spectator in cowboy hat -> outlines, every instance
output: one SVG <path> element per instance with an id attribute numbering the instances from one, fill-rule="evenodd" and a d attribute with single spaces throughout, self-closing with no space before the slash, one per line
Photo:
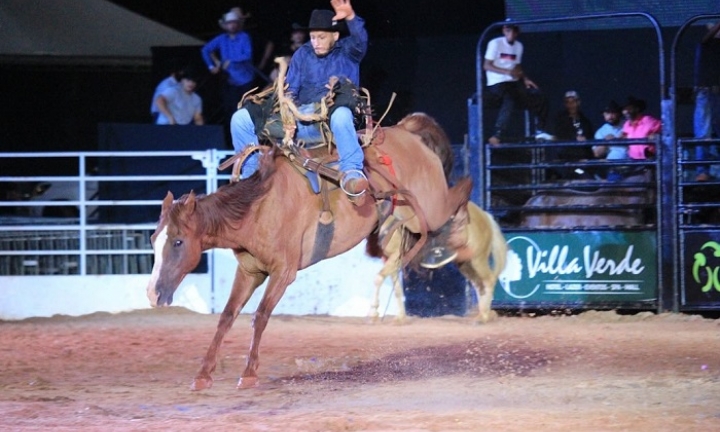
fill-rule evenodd
<path id="1" fill-rule="evenodd" d="M 201 50 L 202 56 L 211 73 L 221 77 L 220 90 L 225 119 L 228 123 L 243 95 L 252 89 L 255 76 L 255 70 L 253 64 L 252 42 L 249 34 L 243 30 L 245 21 L 251 15 L 243 13 L 242 8 L 233 8 L 222 17 L 218 22 L 224 33 L 214 38 L 204 45 Z"/>

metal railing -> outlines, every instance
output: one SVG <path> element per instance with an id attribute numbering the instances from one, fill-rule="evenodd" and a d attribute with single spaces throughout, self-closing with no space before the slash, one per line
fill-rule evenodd
<path id="1" fill-rule="evenodd" d="M 659 140 L 623 140 L 604 141 L 519 143 L 495 146 L 485 146 L 484 184 L 486 184 L 484 208 L 500 218 L 503 229 L 511 230 L 519 225 L 520 229 L 528 229 L 517 220 L 524 215 L 540 213 L 559 214 L 569 213 L 592 214 L 602 214 L 608 212 L 633 213 L 644 213 L 649 215 L 641 225 L 645 228 L 659 226 L 657 192 L 660 188 L 659 177 L 662 169 L 656 159 L 634 160 L 630 159 L 618 160 L 601 159 L 561 161 L 546 156 L 547 150 L 569 149 L 603 145 L 651 144 L 658 148 Z M 648 198 L 644 202 L 640 200 L 624 203 L 622 199 L 612 200 L 599 200 L 590 203 L 583 201 L 576 204 L 567 203 L 560 205 L 554 202 L 529 205 L 529 200 L 541 194 L 560 194 L 574 191 L 578 196 L 601 192 L 606 195 L 647 192 Z M 569 230 L 583 229 L 584 226 L 555 226 L 542 229 Z M 618 227 L 592 225 L 589 229 L 614 229 Z M 618 180 L 607 180 L 609 172 L 617 173 Z"/>
<path id="2" fill-rule="evenodd" d="M 4 187 L 5 196 L 0 203 L 0 275 L 130 274 L 150 273 L 152 264 L 152 252 L 149 238 L 154 229 L 162 200 L 169 189 L 178 197 L 192 189 L 197 193 L 213 193 L 220 183 L 229 179 L 229 174 L 221 175 L 216 171 L 219 163 L 234 152 L 210 149 L 203 151 L 18 153 L 0 153 L 0 158 L 18 165 L 41 166 L 48 163 L 55 168 L 61 165 L 64 171 L 75 171 L 70 175 L 1 175 L 0 182 Z M 152 174 L 163 170 L 149 169 L 142 173 L 142 165 L 160 167 L 174 160 L 183 164 L 185 173 L 176 175 Z M 43 198 L 42 190 L 51 191 L 54 184 L 73 185 L 62 189 L 70 192 L 68 196 Z M 54 213 L 37 210 L 59 208 L 75 210 L 72 215 L 42 217 L 42 213 Z M 123 223 L 123 214 L 142 219 L 131 223 Z M 90 165 L 98 168 L 97 173 L 91 174 Z M 98 192 L 90 197 L 89 190 Z"/>

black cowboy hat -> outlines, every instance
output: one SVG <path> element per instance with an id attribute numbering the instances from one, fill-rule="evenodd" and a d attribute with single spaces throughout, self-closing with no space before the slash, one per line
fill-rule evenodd
<path id="1" fill-rule="evenodd" d="M 333 20 L 335 12 L 327 10 L 316 9 L 312 11 L 309 23 L 305 30 L 310 31 L 332 31 L 330 32 L 340 31 L 337 21 Z"/>
<path id="2" fill-rule="evenodd" d="M 613 100 L 611 100 L 605 107 L 602 112 L 607 112 L 620 114 L 622 111 L 622 109 L 618 103 Z"/>
<path id="3" fill-rule="evenodd" d="M 638 99 L 632 96 L 629 96 L 627 100 L 627 101 L 623 107 L 624 108 L 631 106 L 635 107 L 638 111 L 643 112 L 646 108 L 646 103 L 643 99 Z"/>

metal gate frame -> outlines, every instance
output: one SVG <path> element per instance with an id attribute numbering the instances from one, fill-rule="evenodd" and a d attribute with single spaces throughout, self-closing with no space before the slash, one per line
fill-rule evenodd
<path id="1" fill-rule="evenodd" d="M 656 171 L 656 184 L 657 190 L 655 235 L 658 248 L 656 259 L 657 277 L 657 311 L 678 310 L 676 274 L 674 267 L 673 239 L 675 230 L 673 206 L 673 185 L 674 171 L 666 168 L 672 166 L 674 139 L 674 126 L 667 130 L 663 126 L 663 134 L 657 146 Z M 476 114 L 470 118 L 470 173 L 479 173 L 474 177 L 476 189 L 473 193 L 473 199 L 480 203 L 482 207 L 492 212 L 492 207 L 488 190 L 490 182 L 490 173 L 483 128 L 483 55 L 482 48 L 490 32 L 508 23 L 508 20 L 491 24 L 481 34 L 476 47 Z M 558 23 L 570 21 L 637 17 L 646 19 L 655 31 L 658 49 L 658 64 L 662 119 L 665 125 L 674 121 L 672 100 L 668 99 L 665 78 L 665 60 L 663 39 L 660 25 L 652 15 L 642 12 L 596 14 L 545 19 L 510 21 L 516 25 Z"/>
<path id="2" fill-rule="evenodd" d="M 702 310 L 720 310 L 720 286 L 712 280 L 717 278 L 717 271 L 706 265 L 696 270 L 707 271 L 707 282 L 705 295 L 701 294 L 699 299 L 692 301 L 689 297 L 692 284 L 687 275 L 695 269 L 689 269 L 688 243 L 690 238 L 692 245 L 720 241 L 720 224 L 698 225 L 686 222 L 689 213 L 708 207 L 720 208 L 720 198 L 716 198 L 714 202 L 699 203 L 686 200 L 685 187 L 693 187 L 692 182 L 685 181 L 683 173 L 687 166 L 692 167 L 693 162 L 686 152 L 686 145 L 696 145 L 699 140 L 678 138 L 676 130 L 674 126 L 669 132 L 668 141 L 674 145 L 675 151 L 674 156 L 670 161 L 674 175 L 672 184 L 671 203 L 672 214 L 675 216 L 672 220 L 673 241 L 668 241 L 668 248 L 672 247 L 672 251 L 675 258 L 672 263 L 677 288 L 676 297 L 677 306 L 675 310 L 687 311 Z M 682 37 L 692 24 L 704 20 L 720 20 L 720 13 L 696 15 L 688 19 L 680 26 L 673 39 L 670 54 L 670 112 L 673 126 L 677 124 L 678 85 L 677 80 L 677 56 L 679 43 Z M 720 144 L 720 139 L 705 142 L 705 144 Z M 699 263 L 706 258 L 694 256 L 695 261 Z M 707 160 L 708 164 L 719 163 L 720 161 Z M 694 289 L 700 288 L 696 280 Z"/>

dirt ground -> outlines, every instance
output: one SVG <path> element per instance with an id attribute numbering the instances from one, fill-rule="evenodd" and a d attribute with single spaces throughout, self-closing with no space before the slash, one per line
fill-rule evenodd
<path id="1" fill-rule="evenodd" d="M 177 307 L 112 315 L 98 314 L 78 318 L 60 317 L 0 323 L 0 431 L 46 430 L 151 431 L 391 431 L 703 431 L 720 430 L 720 321 L 693 315 L 640 313 L 631 315 L 592 311 L 573 316 L 503 317 L 487 325 L 475 325 L 462 317 L 412 318 L 408 325 L 396 326 L 389 320 L 373 325 L 359 318 L 272 316 L 261 345 L 260 386 L 249 390 L 236 390 L 249 342 L 251 316 L 241 315 L 224 344 L 212 389 L 191 393 L 189 386 L 215 330 L 217 315 L 200 315 Z"/>

